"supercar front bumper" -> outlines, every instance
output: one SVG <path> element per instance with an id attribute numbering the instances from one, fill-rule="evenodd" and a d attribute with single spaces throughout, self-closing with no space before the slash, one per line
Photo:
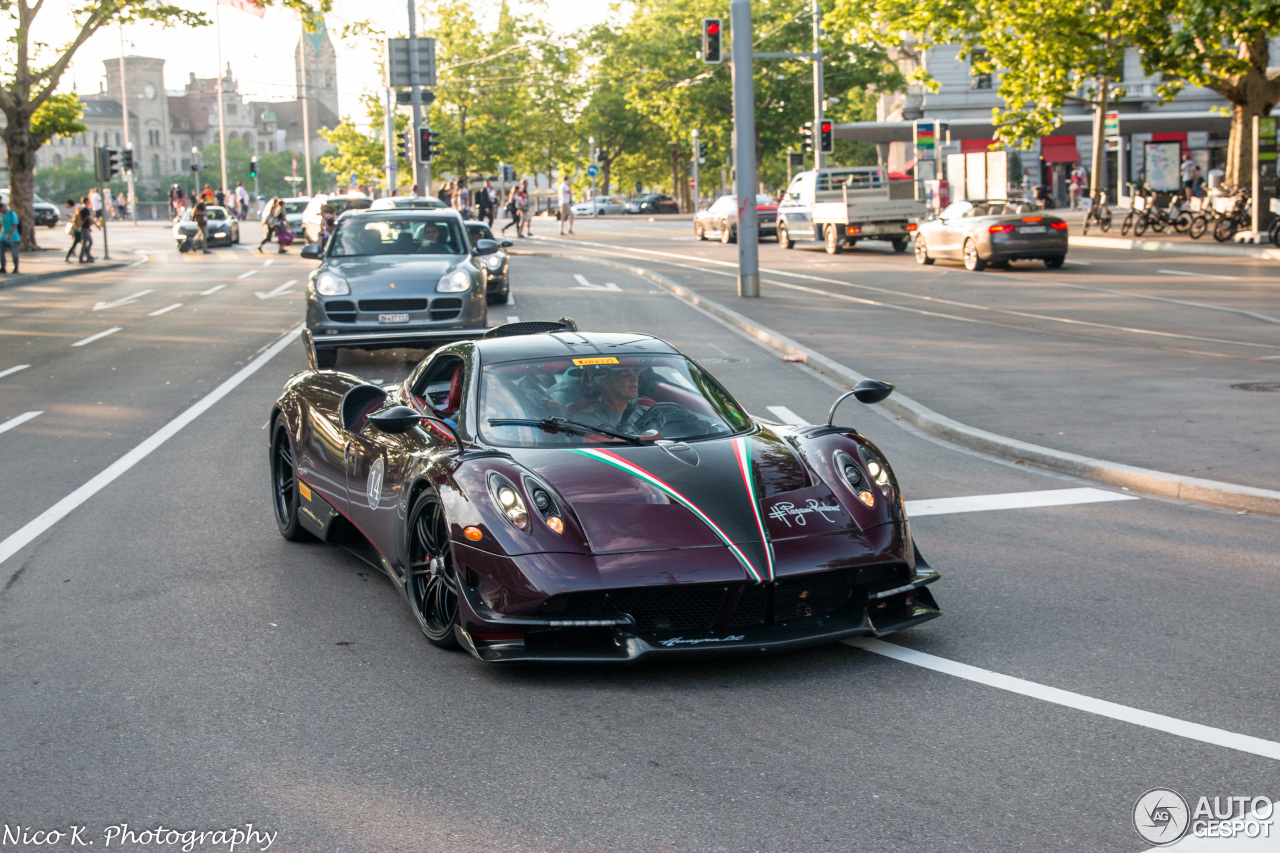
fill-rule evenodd
<path id="1" fill-rule="evenodd" d="M 822 587 L 822 579 L 838 572 L 786 577 L 764 585 L 743 584 L 741 589 L 726 589 L 726 597 L 739 596 L 710 630 L 694 631 L 655 626 L 651 619 L 638 618 L 623 605 L 611 611 L 607 606 L 594 613 L 572 613 L 561 616 L 509 616 L 490 609 L 475 590 L 459 583 L 459 637 L 464 646 L 482 661 L 497 663 L 524 662 L 596 663 L 704 655 L 754 654 L 783 651 L 835 642 L 853 636 L 880 637 L 939 617 L 941 611 L 927 586 L 939 578 L 916 551 L 915 575 L 909 580 L 883 580 L 865 586 L 852 581 L 847 598 L 825 612 L 807 612 L 807 606 L 795 607 L 795 587 L 807 581 L 816 589 Z M 749 595 L 765 602 L 759 619 L 735 615 L 732 610 Z M 822 593 L 814 595 L 815 608 Z"/>

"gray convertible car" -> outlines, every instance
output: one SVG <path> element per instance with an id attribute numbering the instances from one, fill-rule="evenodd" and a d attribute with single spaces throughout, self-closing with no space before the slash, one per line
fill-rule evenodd
<path id="1" fill-rule="evenodd" d="M 916 261 L 921 264 L 932 264 L 938 258 L 960 259 L 970 271 L 980 271 L 990 264 L 1003 264 L 1016 259 L 1042 259 L 1051 270 L 1062 266 L 1068 249 L 1068 226 L 1066 222 L 1041 210 L 1033 203 L 1014 200 L 967 200 L 953 203 L 944 209 L 938 217 L 921 224 L 917 231 L 914 247 Z"/>
<path id="2" fill-rule="evenodd" d="M 333 368 L 339 348 L 435 347 L 440 336 L 459 329 L 480 329 L 486 326 L 486 274 L 480 265 L 484 257 L 499 251 L 498 243 L 487 239 L 472 243 L 459 213 L 447 210 L 409 210 L 349 211 L 340 217 L 336 231 L 323 249 L 313 243 L 303 248 L 302 257 L 322 260 L 321 266 L 311 275 L 306 292 L 306 326 L 313 338 L 318 367 Z"/>

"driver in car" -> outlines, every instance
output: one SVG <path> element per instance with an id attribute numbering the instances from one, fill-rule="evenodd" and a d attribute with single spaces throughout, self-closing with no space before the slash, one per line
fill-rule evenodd
<path id="1" fill-rule="evenodd" d="M 639 368 L 626 366 L 598 368 L 601 372 L 598 381 L 602 398 L 596 403 L 576 413 L 572 419 L 585 425 L 601 427 L 622 432 L 633 432 L 636 424 L 650 408 L 639 401 Z"/>

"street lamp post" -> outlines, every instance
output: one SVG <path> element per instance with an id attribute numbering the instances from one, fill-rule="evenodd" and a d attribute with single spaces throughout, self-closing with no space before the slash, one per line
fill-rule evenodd
<path id="1" fill-rule="evenodd" d="M 741 297 L 759 297 L 758 232 L 756 202 L 757 176 L 754 101 L 751 0 L 731 0 L 732 68 L 734 131 L 736 146 L 736 193 L 738 209 L 738 255 L 739 265 L 738 290 Z"/>

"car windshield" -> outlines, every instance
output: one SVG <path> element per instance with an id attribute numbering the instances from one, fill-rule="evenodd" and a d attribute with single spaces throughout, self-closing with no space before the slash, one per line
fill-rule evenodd
<path id="1" fill-rule="evenodd" d="M 340 221 L 328 257 L 347 257 L 385 255 L 461 255 L 466 253 L 466 244 L 459 222 L 452 220 L 390 215 L 376 218 L 361 214 L 360 218 L 347 218 Z"/>
<path id="2" fill-rule="evenodd" d="M 206 219 L 211 220 L 223 220 L 227 219 L 227 214 L 225 208 L 213 205 L 206 205 L 205 210 Z M 192 221 L 195 212 L 195 208 L 188 208 L 183 215 L 183 221 Z"/>
<path id="3" fill-rule="evenodd" d="M 370 207 L 372 203 L 370 199 L 361 197 L 330 197 L 324 203 L 332 207 L 335 213 L 340 214 L 346 210 L 355 209 L 365 209 Z"/>
<path id="4" fill-rule="evenodd" d="M 554 418 L 635 436 L 645 440 L 666 439 L 696 440 L 738 433 L 750 427 L 752 421 L 715 379 L 682 356 L 645 354 L 632 356 L 545 359 L 485 365 L 481 371 L 479 422 L 484 439 L 495 445 L 533 447 L 612 443 L 619 440 L 576 428 L 556 429 L 553 421 L 525 425 L 499 423 L 508 419 L 539 421 Z"/>
<path id="5" fill-rule="evenodd" d="M 488 226 L 480 224 L 468 224 L 467 227 L 468 234 L 473 244 L 477 241 L 482 239 L 489 240 L 494 240 L 493 234 Z"/>
<path id="6" fill-rule="evenodd" d="M 306 208 L 308 204 L 308 200 L 300 200 L 298 201 L 288 201 L 284 202 L 286 214 L 295 214 L 302 213 Z"/>

